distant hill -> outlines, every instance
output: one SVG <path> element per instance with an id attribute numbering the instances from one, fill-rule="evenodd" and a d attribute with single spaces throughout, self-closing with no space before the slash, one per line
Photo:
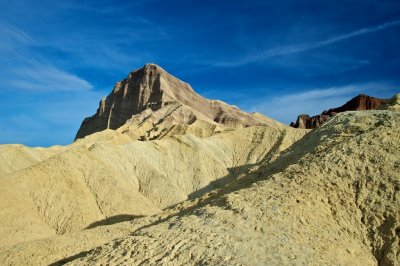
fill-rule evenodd
<path id="1" fill-rule="evenodd" d="M 389 102 L 389 99 L 382 99 L 369 96 L 362 94 L 360 94 L 347 102 L 343 105 L 337 108 L 333 108 L 322 112 L 320 115 L 312 116 L 312 117 L 306 114 L 299 115 L 296 121 L 291 123 L 290 126 L 296 128 L 311 129 L 319 127 L 333 116 L 339 113 L 347 111 L 351 111 L 370 110 L 378 109 L 381 105 Z"/>

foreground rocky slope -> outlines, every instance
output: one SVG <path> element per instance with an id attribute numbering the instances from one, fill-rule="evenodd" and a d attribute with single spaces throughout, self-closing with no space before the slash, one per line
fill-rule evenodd
<path id="1" fill-rule="evenodd" d="M 281 129 L 259 126 L 227 131 L 208 138 L 201 138 L 191 135 L 176 135 L 160 140 L 141 142 L 131 138 L 128 134 L 117 131 L 106 131 L 95 134 L 64 148 L 49 158 L 44 155 L 45 160 L 33 164 L 28 167 L 0 176 L 0 232 L 1 246 L 8 245 L 30 240 L 79 230 L 90 227 L 157 213 L 163 209 L 192 197 L 198 196 L 233 179 L 249 165 L 259 162 L 268 154 L 273 158 L 306 133 L 289 128 Z M 8 150 L 8 158 L 16 157 L 12 150 Z"/>
<path id="2" fill-rule="evenodd" d="M 297 143 L 282 157 L 273 163 L 263 162 L 259 168 L 242 176 L 242 180 L 223 189 L 214 196 L 210 195 L 203 206 L 168 218 L 164 221 L 155 223 L 135 232 L 131 235 L 95 249 L 73 264 L 89 264 L 93 262 L 130 263 L 170 263 L 183 264 L 191 262 L 216 264 L 228 261 L 233 263 L 254 264 L 260 263 L 285 264 L 376 265 L 398 265 L 400 261 L 400 206 L 400 138 L 399 134 L 400 114 L 396 112 L 382 112 L 352 113 L 337 116 L 319 130 L 311 133 Z"/>
<path id="3" fill-rule="evenodd" d="M 199 198 L 184 202 L 151 217 L 138 218 L 133 221 L 95 228 L 70 235 L 59 236 L 3 248 L 0 252 L 0 257 L 5 264 L 22 264 L 27 263 L 50 264 L 69 263 L 73 265 L 112 264 L 171 264 L 175 265 L 198 264 L 236 264 L 253 265 L 257 264 L 356 265 L 398 265 L 400 261 L 400 196 L 400 131 L 400 113 L 391 111 L 345 112 L 336 116 L 320 128 L 308 134 L 285 151 L 282 156 L 272 160 L 268 153 L 257 163 L 250 166 L 232 182 Z"/>
<path id="4" fill-rule="evenodd" d="M 295 123 L 293 122 L 289 125 L 295 128 L 311 129 L 319 127 L 324 123 L 337 114 L 342 112 L 349 111 L 372 110 L 378 109 L 382 105 L 386 104 L 390 101 L 386 99 L 381 99 L 361 94 L 350 100 L 340 107 L 331 109 L 324 111 L 319 115 L 314 116 L 310 117 L 309 115 L 305 114 L 299 115 Z"/>

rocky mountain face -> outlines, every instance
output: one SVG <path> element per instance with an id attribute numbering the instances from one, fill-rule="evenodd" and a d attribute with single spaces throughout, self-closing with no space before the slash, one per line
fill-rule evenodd
<path id="1" fill-rule="evenodd" d="M 296 121 L 291 123 L 290 126 L 296 128 L 311 129 L 320 127 L 324 123 L 332 117 L 339 113 L 347 111 L 373 110 L 380 108 L 380 106 L 389 102 L 389 100 L 377 98 L 369 96 L 362 94 L 360 94 L 344 104 L 338 108 L 334 108 L 324 111 L 319 115 L 314 116 L 310 116 L 306 114 L 299 115 Z"/>
<path id="2" fill-rule="evenodd" d="M 400 130 L 400 94 L 388 101 L 361 95 L 338 108 L 327 110 L 315 119 L 305 116 L 298 120 L 299 127 L 320 127 L 315 130 L 294 129 L 257 113 L 246 113 L 223 102 L 208 100 L 195 93 L 189 85 L 173 77 L 156 65 L 148 64 L 117 84 L 111 94 L 102 100 L 96 114 L 84 120 L 75 142 L 69 145 L 46 148 L 32 148 L 21 145 L 0 145 L 0 260 L 2 265 L 267 265 L 400 265 Z M 358 112 L 343 112 L 347 110 L 362 110 Z M 361 111 L 378 108 L 383 110 Z"/>
<path id="3" fill-rule="evenodd" d="M 154 64 L 146 64 L 145 66 L 130 73 L 128 77 L 116 83 L 111 93 L 100 101 L 98 110 L 95 115 L 84 119 L 75 139 L 79 139 L 91 134 L 107 129 L 117 129 L 123 125 L 134 116 L 139 114 L 146 110 L 148 114 L 164 108 L 170 109 L 168 105 L 178 106 L 182 106 L 180 114 L 174 117 L 179 117 L 179 121 L 175 120 L 169 122 L 182 125 L 189 125 L 200 119 L 212 125 L 219 125 L 226 128 L 238 128 L 259 125 L 267 125 L 270 121 L 268 118 L 244 112 L 236 107 L 217 100 L 209 100 L 202 97 L 193 90 L 190 85 L 174 77 L 158 66 Z M 175 112 L 170 112 L 170 115 Z"/>

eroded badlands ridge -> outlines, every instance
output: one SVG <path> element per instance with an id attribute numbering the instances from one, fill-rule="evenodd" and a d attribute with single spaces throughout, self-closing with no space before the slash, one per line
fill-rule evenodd
<path id="1" fill-rule="evenodd" d="M 178 135 L 158 141 L 136 141 L 125 134 L 111 131 L 101 132 L 67 147 L 49 158 L 17 171 L 4 175 L 0 179 L 0 205 L 2 209 L 0 213 L 0 244 L 4 246 L 38 238 L 80 230 L 94 225 L 157 213 L 165 208 L 201 194 L 232 180 L 249 165 L 257 163 L 268 154 L 272 159 L 294 142 L 303 136 L 305 132 L 292 129 L 277 129 L 264 127 L 251 127 L 223 133 L 207 138 L 199 138 L 192 135 Z M 13 149 L 9 149 L 9 157 L 13 156 Z"/>
<path id="2" fill-rule="evenodd" d="M 400 261 L 399 253 L 400 209 L 400 131 L 400 112 L 392 111 L 342 112 L 316 130 L 312 131 L 283 152 L 278 158 L 272 160 L 268 152 L 259 162 L 248 167 L 234 181 L 204 195 L 200 198 L 184 202 L 151 217 L 138 218 L 133 221 L 98 227 L 88 230 L 5 247 L 0 252 L 0 259 L 6 264 L 57 264 L 85 265 L 102 264 L 119 265 L 123 264 L 138 265 L 166 264 L 171 265 L 220 264 L 327 265 L 398 265 Z"/>

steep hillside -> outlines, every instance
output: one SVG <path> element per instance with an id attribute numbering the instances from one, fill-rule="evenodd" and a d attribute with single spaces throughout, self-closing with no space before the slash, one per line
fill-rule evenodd
<path id="1" fill-rule="evenodd" d="M 192 135 L 178 135 L 155 141 L 136 141 L 126 134 L 115 131 L 104 131 L 79 141 L 47 159 L 15 172 L 0 177 L 0 205 L 2 210 L 0 214 L 0 237 L 2 246 L 44 237 L 71 232 L 100 224 L 105 224 L 157 213 L 166 208 L 192 197 L 198 196 L 233 179 L 249 165 L 257 163 L 269 153 L 270 159 L 275 158 L 278 154 L 304 135 L 305 131 L 297 131 L 293 129 L 276 129 L 264 126 L 246 128 L 233 131 L 227 131 L 208 138 L 199 138 Z"/>
<path id="2" fill-rule="evenodd" d="M 398 265 L 400 261 L 399 231 L 400 227 L 400 135 L 400 113 L 389 111 L 370 111 L 366 112 L 346 112 L 336 116 L 320 128 L 308 134 L 285 151 L 280 157 L 272 161 L 269 153 L 256 164 L 250 165 L 232 182 L 199 198 L 183 202 L 151 217 L 138 218 L 133 221 L 98 227 L 92 229 L 3 248 L 0 252 L 0 257 L 5 264 L 51 264 L 69 263 L 73 265 L 116 264 L 170 264 L 176 265 L 199 264 L 234 264 L 253 265 L 257 264 L 353 265 Z"/>
<path id="3" fill-rule="evenodd" d="M 283 157 L 272 163 L 265 162 L 260 168 L 243 176 L 241 181 L 220 190 L 215 196 L 211 195 L 201 207 L 190 209 L 144 227 L 127 236 L 98 247 L 79 259 L 71 262 L 75 265 L 96 263 L 131 264 L 167 263 L 183 265 L 187 263 L 214 264 L 227 263 L 252 265 L 260 263 L 278 264 L 341 265 L 398 265 L 400 261 L 400 170 L 400 112 L 375 111 L 346 113 L 338 115 L 320 129 L 309 134 L 299 142 L 293 145 Z"/>

